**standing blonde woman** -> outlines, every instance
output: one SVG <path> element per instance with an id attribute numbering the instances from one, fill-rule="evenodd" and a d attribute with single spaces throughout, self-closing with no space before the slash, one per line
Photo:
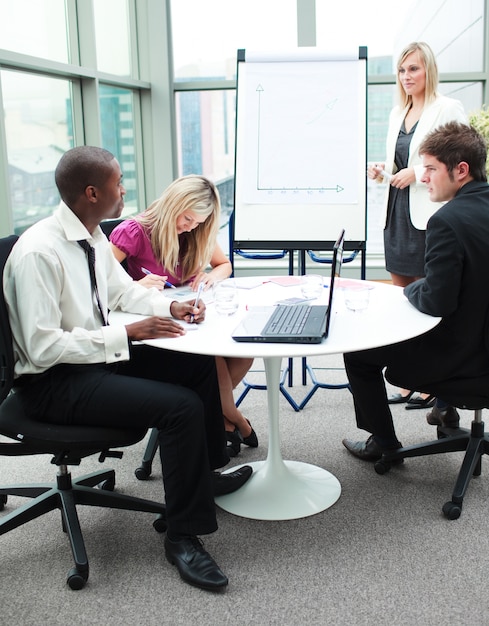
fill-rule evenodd
<path id="1" fill-rule="evenodd" d="M 189 284 L 194 291 L 202 281 L 206 290 L 215 283 L 228 277 L 232 271 L 231 263 L 217 243 L 220 212 L 220 199 L 216 186 L 204 176 L 189 175 L 177 179 L 169 185 L 162 195 L 141 214 L 131 219 L 125 220 L 111 232 L 110 239 L 113 252 L 119 262 L 126 261 L 128 273 L 146 287 L 155 287 L 162 290 L 167 282 L 175 286 Z M 255 448 L 258 444 L 257 436 L 250 423 L 237 408 L 234 400 L 233 391 L 251 367 L 253 359 L 220 357 L 216 361 L 222 407 L 224 415 L 229 455 L 234 456 L 239 453 L 242 443 Z"/>
<path id="2" fill-rule="evenodd" d="M 443 204 L 430 201 L 427 186 L 421 180 L 424 170 L 418 148 L 429 132 L 450 121 L 468 122 L 461 103 L 457 100 L 438 94 L 438 70 L 435 56 L 429 45 L 423 42 L 410 43 L 401 53 L 397 65 L 397 83 L 399 104 L 391 111 L 386 142 L 386 163 L 377 163 L 369 167 L 367 173 L 370 178 L 387 184 L 383 208 L 384 244 L 386 268 L 391 274 L 393 284 L 403 287 L 424 276 L 425 231 L 428 219 Z M 411 398 L 413 391 L 402 390 L 389 398 L 390 403 L 408 402 L 412 409 L 431 405 L 434 399 L 421 396 Z M 390 176 L 386 177 L 382 174 L 383 169 Z"/>

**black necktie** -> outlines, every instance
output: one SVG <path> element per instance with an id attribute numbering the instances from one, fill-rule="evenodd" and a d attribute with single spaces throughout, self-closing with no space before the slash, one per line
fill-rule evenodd
<path id="1" fill-rule="evenodd" d="M 78 240 L 78 244 L 85 250 L 87 257 L 90 279 L 92 289 L 92 293 L 94 293 L 104 326 L 108 324 L 100 299 L 96 280 L 95 267 L 95 249 L 85 240 Z"/>

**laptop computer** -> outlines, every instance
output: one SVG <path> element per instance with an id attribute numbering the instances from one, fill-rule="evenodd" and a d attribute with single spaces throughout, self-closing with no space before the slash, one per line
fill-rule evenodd
<path id="1" fill-rule="evenodd" d="M 319 305 L 301 304 L 261 307 L 248 313 L 233 332 L 231 337 L 238 342 L 299 343 L 319 343 L 328 336 L 330 328 L 335 281 L 341 272 L 345 231 L 343 229 L 334 245 L 331 270 L 328 305 Z"/>

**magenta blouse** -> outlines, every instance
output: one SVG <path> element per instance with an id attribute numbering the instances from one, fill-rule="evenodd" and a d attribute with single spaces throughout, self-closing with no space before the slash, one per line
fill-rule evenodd
<path id="1" fill-rule="evenodd" d="M 171 272 L 160 264 L 155 258 L 152 249 L 149 237 L 142 225 L 133 219 L 126 219 L 111 232 L 110 241 L 126 255 L 127 270 L 132 279 L 139 280 L 146 276 L 141 268 L 144 268 L 155 274 L 159 275 L 168 276 L 168 281 L 177 286 L 181 286 L 181 273 L 178 266 L 176 274 Z"/>

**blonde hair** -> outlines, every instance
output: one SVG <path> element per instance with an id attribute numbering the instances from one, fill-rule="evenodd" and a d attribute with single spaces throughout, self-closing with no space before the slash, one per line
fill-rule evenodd
<path id="1" fill-rule="evenodd" d="M 168 270 L 175 274 L 178 263 L 182 274 L 182 282 L 186 282 L 199 271 L 203 270 L 209 263 L 216 244 L 219 227 L 220 207 L 221 209 L 219 194 L 215 185 L 205 177 L 197 175 L 189 175 L 178 178 L 169 185 L 159 198 L 150 205 L 145 212 L 135 218 L 147 231 L 155 258 Z M 187 211 L 191 211 L 197 215 L 205 217 L 205 221 L 191 231 L 185 234 L 187 245 L 181 250 L 176 225 L 177 218 Z"/>
<path id="2" fill-rule="evenodd" d="M 405 60 L 407 56 L 418 51 L 420 59 L 424 66 L 426 75 L 425 84 L 425 105 L 433 101 L 436 97 L 439 79 L 438 76 L 438 69 L 435 56 L 429 45 L 424 42 L 411 42 L 401 53 L 397 65 L 397 82 L 399 101 L 402 108 L 404 108 L 411 104 L 412 99 L 411 95 L 407 95 L 399 79 L 399 68 Z"/>

